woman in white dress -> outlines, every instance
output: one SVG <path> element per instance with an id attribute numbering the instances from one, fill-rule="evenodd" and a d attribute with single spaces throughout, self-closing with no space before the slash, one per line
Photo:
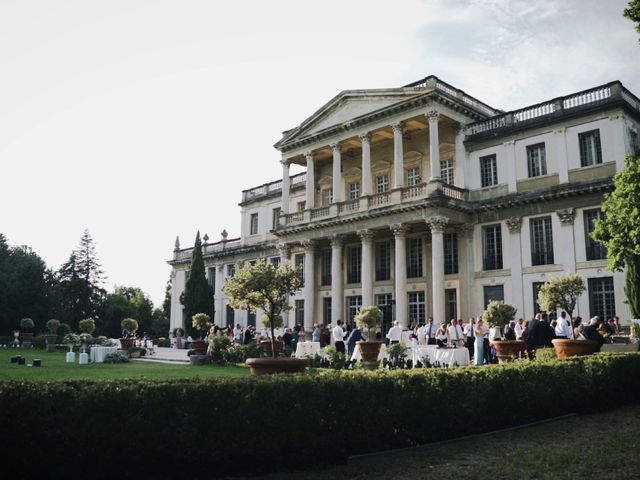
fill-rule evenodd
<path id="1" fill-rule="evenodd" d="M 474 349 L 475 351 L 474 362 L 477 367 L 483 365 L 484 357 L 484 336 L 487 332 L 487 330 L 482 319 L 479 319 L 477 323 L 474 331 L 475 337 Z"/>

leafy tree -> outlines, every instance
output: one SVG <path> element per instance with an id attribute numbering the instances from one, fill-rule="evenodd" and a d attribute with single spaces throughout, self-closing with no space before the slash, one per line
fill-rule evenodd
<path id="1" fill-rule="evenodd" d="M 166 337 L 170 327 L 170 322 L 169 317 L 165 315 L 164 309 L 154 308 L 152 315 L 152 319 L 151 326 L 149 330 L 150 333 L 157 336 Z"/>
<path id="2" fill-rule="evenodd" d="M 204 313 L 212 317 L 214 316 L 214 302 L 213 291 L 206 278 L 205 273 L 204 261 L 202 255 L 200 235 L 198 230 L 196 237 L 192 255 L 191 268 L 185 286 L 183 301 L 185 318 L 190 320 L 196 313 Z M 188 320 L 184 326 L 185 330 L 191 333 L 193 332 L 192 326 Z"/>
<path id="3" fill-rule="evenodd" d="M 570 318 L 571 317 L 578 298 L 585 290 L 585 283 L 582 277 L 576 274 L 567 274 L 549 280 L 539 289 L 537 302 L 541 309 L 545 311 L 550 312 L 560 309 L 565 310 Z"/>
<path id="4" fill-rule="evenodd" d="M 591 236 L 595 240 L 602 243 L 607 248 L 608 266 L 611 271 L 620 271 L 627 266 L 625 291 L 634 317 L 638 318 L 640 314 L 640 255 L 640 155 L 635 155 L 627 155 L 625 168 L 614 176 L 615 190 L 606 196 L 602 205 L 602 210 L 605 214 L 605 218 L 595 222 L 595 226 Z"/>
<path id="5" fill-rule="evenodd" d="M 254 313 L 258 307 L 265 312 L 266 318 L 263 322 L 271 331 L 272 351 L 275 357 L 274 338 L 274 329 L 282 325 L 282 314 L 292 308 L 288 301 L 289 297 L 299 291 L 303 284 L 300 276 L 300 272 L 288 264 L 277 267 L 263 259 L 258 261 L 253 265 L 248 264 L 237 272 L 235 276 L 227 278 L 222 290 L 229 296 L 229 304 L 234 308 L 247 310 Z"/>
<path id="6" fill-rule="evenodd" d="M 640 34 L 640 0 L 630 0 L 628 4 L 628 8 L 624 8 L 623 15 L 630 20 L 635 23 L 636 29 Z"/>
<path id="7" fill-rule="evenodd" d="M 197 313 L 192 318 L 192 326 L 200 335 L 200 339 L 204 338 L 204 333 L 211 325 L 210 319 L 211 319 L 209 315 L 202 313 Z"/>
<path id="8" fill-rule="evenodd" d="M 100 330 L 103 335 L 114 337 L 120 336 L 121 330 L 120 324 L 123 319 L 128 318 L 136 318 L 139 323 L 139 327 L 142 332 L 148 332 L 152 330 L 153 324 L 153 303 L 141 289 L 134 287 L 116 286 L 113 293 L 107 295 L 101 307 L 101 313 Z"/>
<path id="9" fill-rule="evenodd" d="M 165 293 L 164 299 L 162 305 L 162 311 L 165 317 L 169 320 L 171 313 L 172 289 L 172 281 L 171 276 L 166 284 Z"/>

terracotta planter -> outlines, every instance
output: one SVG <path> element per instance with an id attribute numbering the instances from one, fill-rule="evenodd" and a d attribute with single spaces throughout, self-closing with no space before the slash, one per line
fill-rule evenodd
<path id="1" fill-rule="evenodd" d="M 207 343 L 203 340 L 197 339 L 199 340 L 193 340 L 191 343 L 191 349 L 194 350 L 196 355 L 206 355 L 207 351 Z"/>
<path id="2" fill-rule="evenodd" d="M 270 340 L 264 340 L 260 342 L 260 346 L 262 350 L 264 357 L 271 358 L 273 357 L 272 350 L 272 344 Z M 278 358 L 283 349 L 284 342 L 280 341 L 275 341 L 275 356 Z"/>
<path id="3" fill-rule="evenodd" d="M 309 359 L 305 358 L 287 358 L 283 357 L 275 358 L 264 358 L 255 358 L 246 360 L 246 365 L 248 365 L 252 374 L 255 375 L 261 375 L 277 373 L 304 373 L 309 363 Z"/>
<path id="4" fill-rule="evenodd" d="M 581 356 L 590 355 L 596 352 L 598 348 L 598 343 L 593 341 L 585 340 L 559 339 L 554 339 L 552 342 L 558 358 L 561 359 L 574 356 Z"/>
<path id="5" fill-rule="evenodd" d="M 132 338 L 120 338 L 121 349 L 124 350 L 129 350 L 133 347 L 134 343 L 134 339 Z"/>
<path id="6" fill-rule="evenodd" d="M 383 342 L 377 341 L 358 341 L 357 344 L 359 346 L 363 362 L 377 362 L 380 351 Z"/>
<path id="7" fill-rule="evenodd" d="M 22 348 L 30 348 L 32 345 L 33 333 L 29 333 L 23 332 L 20 334 L 22 341 Z"/>
<path id="8" fill-rule="evenodd" d="M 56 352 L 57 335 L 50 334 L 52 335 L 46 335 L 46 351 L 49 352 Z"/>
<path id="9" fill-rule="evenodd" d="M 524 341 L 520 340 L 508 340 L 496 341 L 498 340 L 492 342 L 493 347 L 495 348 L 498 359 L 500 363 L 508 363 L 522 357 L 526 349 L 526 345 Z"/>
<path id="10" fill-rule="evenodd" d="M 135 349 L 130 352 L 130 357 L 133 358 L 140 358 L 141 356 L 141 350 L 137 349 Z"/>

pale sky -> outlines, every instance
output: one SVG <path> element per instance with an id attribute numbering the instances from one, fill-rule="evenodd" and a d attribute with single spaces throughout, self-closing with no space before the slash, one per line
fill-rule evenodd
<path id="1" fill-rule="evenodd" d="M 294 127 L 344 89 L 398 87 L 432 74 L 499 109 L 515 109 L 618 79 L 633 92 L 640 96 L 640 45 L 633 24 L 621 16 L 627 0 L 412 0 L 236 1 L 150 0 L 59 1 L 0 0 L 0 230 L 12 245 L 28 244 L 55 270 L 65 261 L 87 227 L 91 231 L 110 291 L 114 285 L 139 286 L 159 305 L 162 300 L 175 238 L 179 234 L 183 247 L 192 245 L 197 229 L 218 241 L 224 228 L 232 238 L 239 236 L 241 191 L 281 177 L 280 154 L 272 147 L 283 131 Z"/>

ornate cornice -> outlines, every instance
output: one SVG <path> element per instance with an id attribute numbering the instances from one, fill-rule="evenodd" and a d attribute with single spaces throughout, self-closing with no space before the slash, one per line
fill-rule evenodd
<path id="1" fill-rule="evenodd" d="M 515 233 L 519 232 L 521 228 L 522 222 L 522 218 L 520 217 L 510 217 L 505 221 L 510 232 Z"/>
<path id="2" fill-rule="evenodd" d="M 437 110 L 433 109 L 434 110 L 429 110 L 425 115 L 428 119 L 430 121 L 437 121 L 439 118 L 440 114 Z"/>
<path id="3" fill-rule="evenodd" d="M 574 223 L 575 213 L 575 209 L 571 207 L 569 208 L 561 209 L 556 211 L 557 214 L 562 224 L 568 225 L 572 225 Z"/>
<path id="4" fill-rule="evenodd" d="M 290 256 L 291 251 L 291 247 L 289 244 L 285 243 L 279 243 L 276 247 L 281 257 L 289 258 Z"/>
<path id="5" fill-rule="evenodd" d="M 314 240 L 310 239 L 306 239 L 301 242 L 302 247 L 304 248 L 305 252 L 314 252 L 316 247 L 316 243 Z"/>
<path id="6" fill-rule="evenodd" d="M 443 233 L 445 227 L 449 222 L 449 218 L 442 216 L 437 215 L 430 217 L 425 220 L 428 225 L 433 233 Z"/>
<path id="7" fill-rule="evenodd" d="M 410 228 L 407 224 L 394 224 L 390 226 L 390 227 L 395 237 L 405 237 L 408 232 L 409 232 Z"/>

